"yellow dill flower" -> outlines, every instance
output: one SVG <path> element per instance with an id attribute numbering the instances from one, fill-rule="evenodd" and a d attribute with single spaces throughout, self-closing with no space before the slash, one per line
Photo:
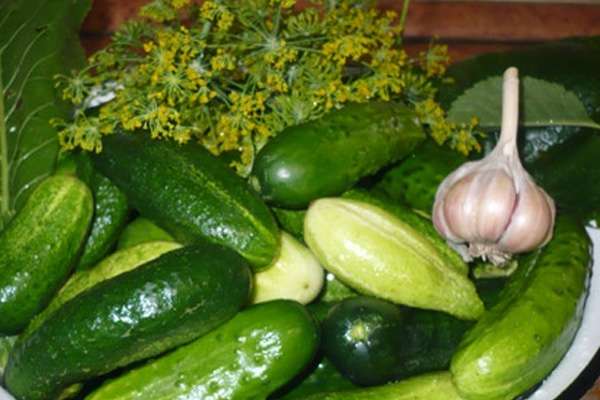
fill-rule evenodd
<path id="1" fill-rule="evenodd" d="M 215 155 L 229 150 L 240 152 L 240 161 L 235 165 L 241 175 L 248 172 L 255 153 L 271 138 L 287 127 L 320 117 L 330 109 L 341 107 L 348 102 L 401 101 L 415 108 L 418 118 L 433 138 L 462 152 L 478 150 L 476 122 L 458 126 L 447 121 L 444 111 L 434 99 L 437 89 L 433 82 L 444 74 L 447 64 L 447 47 L 435 45 L 415 59 L 410 59 L 402 47 L 397 13 L 379 11 L 353 0 L 315 1 L 321 8 L 296 9 L 296 0 L 207 0 L 199 4 L 192 0 L 153 0 L 141 10 L 141 19 L 123 25 L 114 36 L 113 43 L 90 58 L 90 66 L 69 78 L 59 78 L 58 84 L 62 97 L 81 108 L 92 89 L 112 84 L 116 97 L 101 107 L 97 118 L 85 118 L 83 111 L 76 112 L 74 121 L 59 125 L 61 146 L 68 148 L 80 147 L 100 151 L 102 135 L 118 130 L 132 131 L 143 130 L 153 138 L 170 138 L 182 143 L 192 140 L 199 142 Z"/>

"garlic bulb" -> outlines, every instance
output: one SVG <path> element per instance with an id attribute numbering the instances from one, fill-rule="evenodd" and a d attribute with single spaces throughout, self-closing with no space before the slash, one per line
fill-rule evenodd
<path id="1" fill-rule="evenodd" d="M 555 215 L 555 207 L 553 201 L 542 188 L 538 187 L 523 167 L 520 161 L 516 142 L 518 125 L 519 91 L 518 71 L 513 66 L 504 73 L 503 93 L 502 125 L 500 138 L 494 150 L 482 160 L 465 163 L 445 179 L 438 189 L 433 210 L 433 221 L 438 232 L 447 239 L 450 244 L 459 251 L 465 260 L 469 261 L 476 257 L 481 257 L 496 264 L 502 264 L 511 258 L 512 254 L 529 251 L 545 245 L 552 237 Z"/>

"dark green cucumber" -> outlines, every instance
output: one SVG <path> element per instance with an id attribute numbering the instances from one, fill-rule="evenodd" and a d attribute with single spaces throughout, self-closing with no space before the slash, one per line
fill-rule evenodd
<path id="1" fill-rule="evenodd" d="M 34 315 L 43 309 L 71 271 L 84 241 L 93 212 L 92 194 L 85 184 L 73 177 L 56 175 L 45 179 L 31 194 L 24 206 L 0 235 L 0 334 L 9 335 L 19 333 Z"/>
<path id="2" fill-rule="evenodd" d="M 88 237 L 76 269 L 81 270 L 91 268 L 106 255 L 114 246 L 127 221 L 129 213 L 129 206 L 125 194 L 105 176 L 94 169 L 90 159 L 86 155 L 80 154 L 77 158 L 77 174 L 92 190 L 94 198 L 94 216 Z"/>
<path id="3" fill-rule="evenodd" d="M 256 268 L 263 268 L 271 264 L 279 250 L 279 235 L 276 223 L 268 208 L 252 189 L 226 165 L 201 146 L 193 143 L 181 147 L 174 142 L 153 140 L 146 135 L 138 134 L 118 134 L 104 137 L 102 153 L 94 156 L 95 166 L 107 176 L 126 194 L 130 204 L 144 216 L 152 220 L 172 235 L 179 242 L 186 244 L 205 239 L 231 248 L 243 256 Z"/>
<path id="4" fill-rule="evenodd" d="M 414 209 L 430 214 L 433 207 L 436 192 L 443 179 L 466 161 L 467 159 L 455 151 L 438 145 L 430 139 L 420 146 L 398 165 L 386 171 L 374 188 L 383 192 L 392 199 L 399 201 Z"/>
<path id="5" fill-rule="evenodd" d="M 270 207 L 281 229 L 291 234 L 297 239 L 302 242 L 304 242 L 303 230 L 304 220 L 306 213 L 306 209 L 300 210 L 292 210 L 274 207 Z"/>
<path id="6" fill-rule="evenodd" d="M 297 377 L 285 387 L 268 398 L 271 400 L 304 400 L 307 396 L 319 393 L 341 391 L 356 388 L 356 386 L 342 375 L 331 363 L 327 358 L 321 357 L 321 360 L 317 359 L 314 366 L 303 374 Z"/>
<path id="7" fill-rule="evenodd" d="M 169 252 L 142 266 L 100 283 L 71 299 L 49 317 L 42 325 L 23 340 L 18 342 L 10 355 L 4 378 L 8 390 L 21 400 L 32 400 L 52 398 L 69 385 L 100 375 L 142 359 L 151 357 L 201 336 L 233 317 L 249 298 L 251 283 L 251 275 L 247 262 L 234 252 L 224 247 L 208 243 L 198 243 L 191 246 Z"/>
<path id="8" fill-rule="evenodd" d="M 328 393 L 322 393 L 309 396 L 302 400 L 464 400 L 458 393 L 452 382 L 451 375 L 447 372 L 438 372 L 418 376 L 387 385 Z"/>
<path id="9" fill-rule="evenodd" d="M 488 310 L 463 340 L 451 363 L 451 372 L 458 389 L 466 399 L 480 400 L 512 399 L 538 383 L 555 367 L 568 349 L 581 321 L 584 299 L 591 260 L 590 251 L 592 246 L 583 226 L 564 216 L 557 218 L 554 237 L 545 248 L 526 257 L 511 277 L 507 286 L 501 294 L 497 305 Z"/>
<path id="10" fill-rule="evenodd" d="M 258 153 L 254 166 L 251 181 L 254 187 L 259 190 L 265 200 L 277 206 L 287 208 L 302 208 L 307 206 L 310 201 L 322 197 L 338 195 L 348 189 L 361 178 L 375 173 L 383 167 L 404 157 L 419 143 L 426 137 L 418 124 L 413 111 L 402 105 L 394 103 L 370 102 L 363 104 L 350 104 L 339 110 L 333 111 L 319 119 L 300 125 L 288 128 L 272 140 Z"/>
<path id="11" fill-rule="evenodd" d="M 331 309 L 323 323 L 323 349 L 325 354 L 342 373 L 355 384 L 368 386 L 382 384 L 421 373 L 447 369 L 451 358 L 462 337 L 472 323 L 454 318 L 444 313 L 400 307 L 386 301 L 370 297 L 361 296 L 344 300 Z"/>
<path id="12" fill-rule="evenodd" d="M 168 242 L 154 241 L 140 244 L 114 253 L 104 259 L 92 268 L 87 270 L 76 271 L 66 282 L 44 310 L 36 315 L 31 321 L 24 332 L 20 336 L 20 340 L 24 339 L 43 324 L 51 315 L 62 307 L 67 302 L 81 293 L 104 281 L 136 268 L 154 259 L 167 252 L 182 247 L 178 244 L 173 242 Z"/>
<path id="13" fill-rule="evenodd" d="M 156 241 L 175 241 L 175 239 L 168 233 L 148 219 L 142 217 L 138 217 L 127 225 L 122 232 L 118 240 L 117 249 L 121 250 L 126 248 L 133 247 L 139 244 Z"/>
<path id="14" fill-rule="evenodd" d="M 235 400 L 264 399 L 273 391 L 293 378 L 312 360 L 318 346 L 318 331 L 313 319 L 301 305 L 293 301 L 278 300 L 254 306 L 239 313 L 235 318 L 203 337 L 163 357 L 149 363 L 107 383 L 90 396 L 87 400 L 145 400 L 190 399 Z"/>

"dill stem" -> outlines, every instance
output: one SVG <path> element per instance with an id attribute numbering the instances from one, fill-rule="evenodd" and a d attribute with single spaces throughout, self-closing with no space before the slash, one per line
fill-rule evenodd
<path id="1" fill-rule="evenodd" d="M 409 7 L 410 1 L 411 0 L 404 0 L 401 14 L 399 23 L 402 31 L 402 34 L 404 34 L 405 25 Z"/>

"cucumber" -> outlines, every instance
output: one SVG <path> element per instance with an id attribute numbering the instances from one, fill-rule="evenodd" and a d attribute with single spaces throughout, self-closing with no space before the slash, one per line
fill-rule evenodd
<path id="1" fill-rule="evenodd" d="M 151 221 L 142 217 L 138 217 L 127 225 L 122 232 L 118 240 L 117 249 L 121 250 L 126 248 L 135 246 L 142 243 L 157 241 L 175 241 L 175 239 L 168 233 Z"/>
<path id="2" fill-rule="evenodd" d="M 466 335 L 451 362 L 451 372 L 458 389 L 466 399 L 483 400 L 512 399 L 538 383 L 555 367 L 568 349 L 581 321 L 584 301 L 591 260 L 591 242 L 582 226 L 564 215 L 557 218 L 554 237 L 541 252 L 532 253 L 523 260 L 500 296 L 498 304 L 487 311 L 476 325 Z"/>
<path id="3" fill-rule="evenodd" d="M 144 265 L 98 284 L 80 294 L 66 303 L 25 339 L 17 342 L 10 356 L 4 377 L 6 386 L 13 395 L 21 400 L 32 400 L 52 398 L 69 385 L 87 380 L 142 359 L 151 357 L 201 336 L 233 317 L 249 298 L 251 282 L 250 270 L 245 260 L 229 249 L 209 243 L 198 243 L 191 246 L 171 251 Z"/>
<path id="4" fill-rule="evenodd" d="M 303 375 L 297 377 L 285 387 L 280 390 L 268 398 L 271 400 L 304 400 L 307 396 L 319 393 L 341 391 L 355 388 L 357 387 L 344 377 L 331 363 L 327 358 L 322 357 L 314 366 Z M 295 382 L 300 377 L 299 383 Z"/>
<path id="5" fill-rule="evenodd" d="M 45 179 L 31 194 L 24 206 L 0 235 L 0 316 L 0 335 L 10 335 L 18 333 L 25 327 L 31 318 L 45 307 L 73 268 L 86 235 L 93 211 L 92 194 L 85 184 L 73 177 L 56 175 Z"/>
<path id="6" fill-rule="evenodd" d="M 412 110 L 401 104 L 377 102 L 369 102 L 362 104 L 350 104 L 339 110 L 333 111 L 318 119 L 304 124 L 287 128 L 268 143 L 257 155 L 250 180 L 252 184 L 268 202 L 276 206 L 286 208 L 302 208 L 308 206 L 309 202 L 318 198 L 338 195 L 351 187 L 361 178 L 373 174 L 385 166 L 399 160 L 411 152 L 425 137 Z"/>
<path id="7" fill-rule="evenodd" d="M 194 399 L 229 400 L 264 399 L 270 393 L 290 380 L 312 360 L 318 345 L 318 331 L 313 319 L 299 303 L 285 300 L 278 300 L 253 306 L 239 313 L 235 318 L 203 337 L 169 354 L 131 371 L 120 377 L 107 383 L 86 400 L 125 400 Z"/>
<path id="8" fill-rule="evenodd" d="M 467 268 L 457 254 L 452 254 L 450 249 L 443 249 L 438 241 L 439 237 L 427 234 L 429 222 L 412 213 L 397 206 L 393 214 L 384 209 L 362 201 L 337 198 L 328 198 L 315 201 L 310 207 L 305 220 L 305 240 L 323 266 L 343 282 L 359 292 L 410 306 L 444 311 L 463 319 L 477 319 L 483 311 L 483 304 L 477 295 L 475 288 L 466 275 Z"/>
<path id="9" fill-rule="evenodd" d="M 303 232 L 304 218 L 306 214 L 306 210 L 291 210 L 280 208 L 274 207 L 270 207 L 281 229 L 289 233 L 295 237 L 298 241 L 304 242 Z"/>
<path id="10" fill-rule="evenodd" d="M 255 290 L 253 296 L 253 302 L 258 303 L 278 299 L 288 299 L 297 301 L 303 304 L 308 304 L 318 296 L 324 284 L 324 272 L 318 261 L 308 248 L 303 245 L 287 233 L 282 232 L 280 254 L 275 263 L 268 269 L 255 274 Z"/>
<path id="11" fill-rule="evenodd" d="M 257 269 L 263 269 L 272 263 L 279 251 L 279 232 L 275 221 L 267 206 L 247 185 L 242 179 L 200 145 L 191 143 L 181 147 L 174 142 L 152 140 L 148 135 L 134 134 L 115 134 L 103 138 L 103 152 L 92 157 L 96 167 L 116 184 L 126 195 L 131 205 L 143 216 L 149 218 L 168 232 L 179 242 L 187 244 L 204 239 L 229 247 L 243 256 Z"/>
<path id="12" fill-rule="evenodd" d="M 400 307 L 386 301 L 370 297 L 361 296 L 347 299 L 339 303 L 330 310 L 322 325 L 324 353 L 343 374 L 355 384 L 369 386 L 382 384 L 422 373 L 447 369 L 453 354 L 465 333 L 472 323 L 454 318 L 444 313 Z"/>
<path id="13" fill-rule="evenodd" d="M 66 153 L 59 156 L 56 173 L 75 176 L 83 181 L 92 190 L 94 201 L 94 214 L 87 239 L 75 270 L 89 269 L 99 261 L 112 249 L 127 220 L 129 213 L 129 208 L 125 195 L 107 178 L 94 169 L 90 159 L 85 153 Z"/>
<path id="14" fill-rule="evenodd" d="M 304 398 L 304 400 L 464 400 L 458 393 L 452 382 L 449 372 L 437 372 L 429 374 L 422 375 L 387 385 L 328 393 L 316 394 Z"/>
<path id="15" fill-rule="evenodd" d="M 431 214 L 437 189 L 446 176 L 468 160 L 457 152 L 440 146 L 430 139 L 417 148 L 402 162 L 385 172 L 379 181 L 375 184 L 374 189 L 381 191 L 393 200 L 401 202 L 416 210 Z"/>
<path id="16" fill-rule="evenodd" d="M 64 305 L 68 301 L 99 283 L 136 268 L 148 262 L 157 258 L 163 254 L 181 247 L 181 245 L 173 242 L 162 242 L 158 241 L 145 243 L 114 253 L 102 261 L 92 269 L 77 272 L 73 274 L 46 308 L 40 313 L 36 315 L 20 338 L 22 340 L 28 336 L 43 324 L 50 316 Z"/>
<path id="17" fill-rule="evenodd" d="M 363 202 L 382 209 L 398 218 L 408 224 L 432 245 L 442 256 L 445 260 L 448 266 L 465 275 L 468 273 L 468 267 L 456 251 L 449 247 L 445 239 L 441 237 L 434 227 L 430 218 L 423 217 L 420 213 L 411 210 L 387 196 L 374 191 L 370 192 L 362 189 L 355 189 L 345 192 L 342 197 Z"/>
<path id="18" fill-rule="evenodd" d="M 2 377 L 8 360 L 9 355 L 17 339 L 17 336 L 6 336 L 4 337 L 0 337 L 0 382 L 2 381 Z"/>

